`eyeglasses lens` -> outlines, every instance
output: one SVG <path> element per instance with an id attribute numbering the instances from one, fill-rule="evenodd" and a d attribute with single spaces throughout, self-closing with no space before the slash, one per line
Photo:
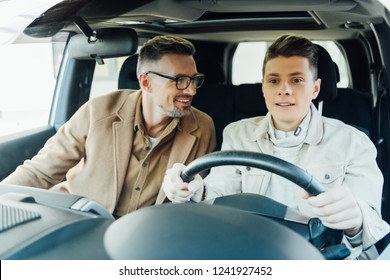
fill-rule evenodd
<path id="1" fill-rule="evenodd" d="M 200 75 L 199 76 L 191 77 L 186 76 L 180 77 L 177 80 L 177 88 L 180 90 L 182 90 L 187 89 L 193 79 L 195 88 L 199 88 L 203 84 L 204 80 L 204 76 Z"/>
<path id="2" fill-rule="evenodd" d="M 194 84 L 195 88 L 197 88 L 201 87 L 204 81 L 204 76 L 198 75 L 200 76 L 195 76 L 194 79 Z"/>

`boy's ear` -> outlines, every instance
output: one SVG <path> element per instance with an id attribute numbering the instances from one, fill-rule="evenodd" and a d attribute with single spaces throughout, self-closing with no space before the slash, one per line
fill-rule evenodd
<path id="1" fill-rule="evenodd" d="M 313 100 L 317 98 L 320 92 L 321 80 L 319 77 L 314 83 L 314 89 L 312 98 Z"/>

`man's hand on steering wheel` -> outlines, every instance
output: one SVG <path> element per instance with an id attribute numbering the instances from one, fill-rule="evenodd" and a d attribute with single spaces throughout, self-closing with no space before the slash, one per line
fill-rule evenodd
<path id="1" fill-rule="evenodd" d="M 179 163 L 175 163 L 172 168 L 168 169 L 164 178 L 163 181 L 162 187 L 167 197 L 171 202 L 176 203 L 182 203 L 187 202 L 191 200 L 195 202 L 200 202 L 202 199 L 204 188 L 203 180 L 199 174 L 195 175 L 194 179 L 188 183 L 184 183 L 180 175 L 186 166 Z"/>
<path id="2" fill-rule="evenodd" d="M 312 208 L 312 211 L 319 217 L 322 222 L 322 224 L 330 228 L 344 230 L 345 234 L 349 236 L 355 236 L 361 229 L 363 220 L 361 211 L 351 191 L 346 187 L 337 187 L 329 190 L 316 196 L 307 197 L 307 201 Z"/>

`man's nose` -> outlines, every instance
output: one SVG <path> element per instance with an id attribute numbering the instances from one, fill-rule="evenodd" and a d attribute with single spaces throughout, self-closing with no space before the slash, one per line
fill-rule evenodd
<path id="1" fill-rule="evenodd" d="M 186 94 L 188 94 L 194 96 L 196 93 L 196 89 L 194 83 L 194 81 L 192 80 L 187 88 L 182 91 Z"/>

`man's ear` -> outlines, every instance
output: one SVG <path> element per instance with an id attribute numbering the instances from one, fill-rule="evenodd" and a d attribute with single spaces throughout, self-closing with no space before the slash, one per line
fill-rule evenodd
<path id="1" fill-rule="evenodd" d="M 321 80 L 319 77 L 314 83 L 314 89 L 312 99 L 313 100 L 317 98 L 320 92 Z"/>
<path id="2" fill-rule="evenodd" d="M 150 87 L 150 81 L 148 75 L 144 74 L 145 73 L 140 73 L 138 77 L 139 82 L 140 86 L 141 89 L 145 91 L 149 91 Z"/>

